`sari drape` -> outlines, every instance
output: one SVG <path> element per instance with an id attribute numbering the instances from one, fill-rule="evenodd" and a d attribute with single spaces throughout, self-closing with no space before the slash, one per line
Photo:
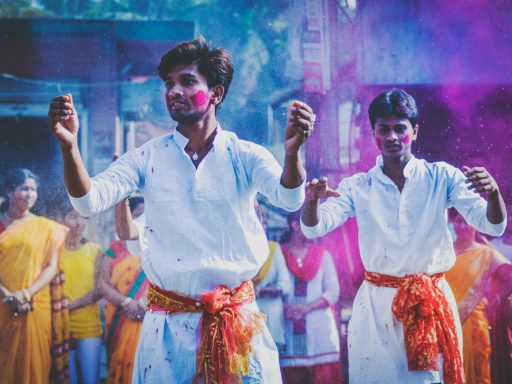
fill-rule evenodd
<path id="1" fill-rule="evenodd" d="M 108 360 L 108 384 L 115 384 L 120 383 L 127 384 L 132 383 L 132 377 L 135 355 L 141 330 L 142 322 L 130 319 L 124 314 L 123 309 L 106 301 L 105 306 L 106 332 L 105 331 Z M 134 256 L 129 253 L 123 243 L 119 241 L 114 241 L 106 252 L 107 256 L 113 257 L 110 284 L 123 295 L 136 299 L 146 296 L 148 286 L 148 282 L 140 263 L 140 257 Z"/>
<path id="2" fill-rule="evenodd" d="M 486 287 L 493 272 L 500 262 L 501 256 L 492 246 L 482 245 L 481 246 L 458 255 L 454 267 L 446 273 L 446 278 L 452 288 L 457 304 L 462 325 L 463 335 L 463 362 L 466 379 L 468 384 L 475 383 L 484 384 L 490 384 L 490 360 L 491 348 L 489 338 L 489 324 L 486 314 L 486 301 L 484 297 Z"/>
<path id="3" fill-rule="evenodd" d="M 11 225 L 0 234 L 0 280 L 11 293 L 26 288 L 31 285 L 45 268 L 55 253 L 59 254 L 58 272 L 53 281 L 32 297 L 33 310 L 16 318 L 7 305 L 0 301 L 0 383 L 33 384 L 45 384 L 51 381 L 67 384 L 69 377 L 68 362 L 69 338 L 67 301 L 64 295 L 63 284 L 62 260 L 64 249 L 64 243 L 68 229 L 54 221 L 37 216 L 17 224 Z"/>

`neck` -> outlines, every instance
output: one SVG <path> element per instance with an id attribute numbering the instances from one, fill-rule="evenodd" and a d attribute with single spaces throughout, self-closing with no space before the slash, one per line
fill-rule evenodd
<path id="1" fill-rule="evenodd" d="M 403 176 L 403 171 L 405 167 L 411 158 L 411 153 L 406 153 L 399 157 L 394 158 L 384 157 L 383 155 L 383 171 L 386 175 L 391 176 Z"/>
<path id="2" fill-rule="evenodd" d="M 208 114 L 201 120 L 195 123 L 179 123 L 177 129 L 181 134 L 189 139 L 189 145 L 192 149 L 196 149 L 201 147 L 205 143 L 208 138 L 215 130 L 217 126 L 217 120 L 214 114 Z"/>
<path id="3" fill-rule="evenodd" d="M 304 249 L 306 244 L 308 243 L 308 240 L 302 236 L 298 235 L 292 235 L 292 236 L 290 240 L 289 245 L 291 248 Z"/>
<path id="4" fill-rule="evenodd" d="M 70 231 L 68 236 L 66 239 L 66 248 L 69 249 L 75 250 L 80 248 L 81 244 L 82 236 L 81 234 L 76 234 Z"/>
<path id="5" fill-rule="evenodd" d="M 28 210 L 20 210 L 17 208 L 11 205 L 9 206 L 8 215 L 11 220 L 12 221 L 21 219 L 29 215 L 30 215 L 31 212 L 27 209 Z"/>

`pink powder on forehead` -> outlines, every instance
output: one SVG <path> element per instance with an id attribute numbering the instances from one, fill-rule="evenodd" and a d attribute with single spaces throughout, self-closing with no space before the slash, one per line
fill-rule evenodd
<path id="1" fill-rule="evenodd" d="M 198 91 L 196 94 L 191 97 L 191 99 L 192 103 L 196 106 L 202 106 L 207 103 L 208 99 L 208 98 L 207 94 L 203 91 Z"/>

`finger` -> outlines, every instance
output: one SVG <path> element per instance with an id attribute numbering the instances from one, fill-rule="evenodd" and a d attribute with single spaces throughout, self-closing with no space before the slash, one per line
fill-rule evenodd
<path id="1" fill-rule="evenodd" d="M 119 153 L 115 152 L 113 155 L 113 161 L 116 161 L 119 157 Z"/>
<path id="2" fill-rule="evenodd" d="M 307 104 L 303 102 L 296 100 L 292 103 L 292 107 L 297 107 L 301 109 L 303 109 L 309 112 L 309 113 L 313 113 L 313 111 L 311 107 Z"/>
<path id="3" fill-rule="evenodd" d="M 476 173 L 483 172 L 487 172 L 485 168 L 483 167 L 472 167 L 472 168 L 465 166 L 462 167 L 464 173 L 466 176 L 470 176 Z"/>
<path id="4" fill-rule="evenodd" d="M 313 128 L 313 124 L 308 120 L 300 118 L 296 118 L 294 122 L 294 124 L 298 129 L 298 131 L 304 133 L 312 130 Z"/>
<path id="5" fill-rule="evenodd" d="M 482 172 L 478 172 L 472 173 L 472 174 L 468 176 L 468 180 L 477 180 L 490 177 L 490 175 L 489 173 L 485 171 L 480 171 Z"/>
<path id="6" fill-rule="evenodd" d="M 53 116 L 59 116 L 61 117 L 66 116 L 72 114 L 72 110 L 70 109 L 63 109 L 57 108 L 54 108 L 50 109 L 50 115 Z"/>
<path id="7" fill-rule="evenodd" d="M 315 187 L 316 187 L 316 186 L 319 182 L 320 181 L 316 178 L 314 178 L 311 182 L 310 184 Z"/>
<path id="8" fill-rule="evenodd" d="M 339 192 L 335 191 L 336 190 L 329 189 L 327 192 L 327 196 L 330 197 L 339 197 L 341 196 Z"/>

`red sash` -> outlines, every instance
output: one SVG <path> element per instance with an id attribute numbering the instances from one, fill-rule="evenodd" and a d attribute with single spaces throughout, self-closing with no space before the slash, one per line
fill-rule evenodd
<path id="1" fill-rule="evenodd" d="M 402 278 L 371 272 L 365 272 L 365 279 L 371 284 L 378 286 L 397 288 L 396 294 L 393 300 L 392 312 L 396 319 L 403 323 L 404 335 L 405 340 L 409 371 L 438 370 L 438 353 L 443 353 L 443 368 L 444 384 L 461 384 L 465 383 L 462 361 L 457 341 L 457 336 L 454 318 L 450 307 L 443 293 L 436 284 L 445 275 L 441 273 L 430 276 L 422 273 L 413 275 L 408 275 Z"/>
<path id="2" fill-rule="evenodd" d="M 148 295 L 148 307 L 149 311 L 172 313 L 202 312 L 200 328 L 200 346 L 197 356 L 197 371 L 192 383 L 200 383 L 202 379 L 207 384 L 227 384 L 242 383 L 242 377 L 249 373 L 250 359 L 252 352 L 252 346 L 251 341 L 254 335 L 262 330 L 261 320 L 264 315 L 243 309 L 242 305 L 256 300 L 252 281 L 248 280 L 232 291 L 227 286 L 221 285 L 209 292 L 203 293 L 200 300 L 172 291 L 166 291 L 154 285 L 150 284 Z"/>

